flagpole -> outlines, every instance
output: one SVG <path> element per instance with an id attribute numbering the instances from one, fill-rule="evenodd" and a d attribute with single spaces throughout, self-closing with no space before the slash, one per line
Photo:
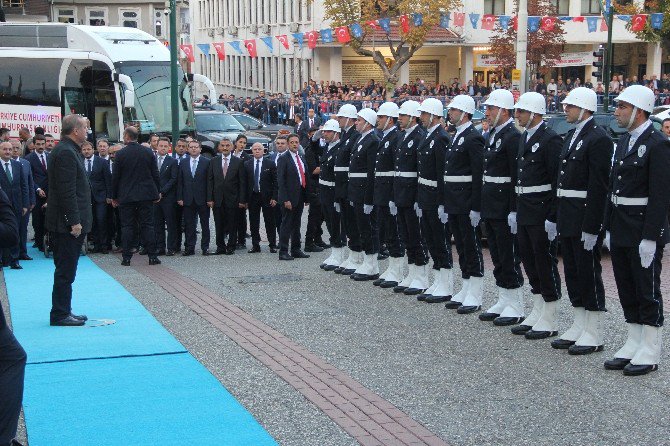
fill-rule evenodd
<path id="1" fill-rule="evenodd" d="M 521 77 L 520 88 L 520 93 L 524 93 L 526 91 L 527 73 L 527 51 L 528 15 L 527 0 L 519 0 L 518 4 L 517 23 L 516 61 L 516 69 L 520 70 Z"/>
<path id="2" fill-rule="evenodd" d="M 603 99 L 603 105 L 605 113 L 609 111 L 609 84 L 611 77 L 611 71 L 613 59 L 613 45 L 612 41 L 613 27 L 613 18 L 614 12 L 610 0 L 606 0 L 605 9 L 605 20 L 607 21 L 608 31 L 606 54 L 607 52 L 604 62 L 604 87 L 605 95 Z"/>

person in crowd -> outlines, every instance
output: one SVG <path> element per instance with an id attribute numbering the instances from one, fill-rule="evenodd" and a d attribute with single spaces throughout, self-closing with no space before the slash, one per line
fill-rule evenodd
<path id="1" fill-rule="evenodd" d="M 262 210 L 265 227 L 265 231 L 268 239 L 270 252 L 277 253 L 277 246 L 274 209 L 277 205 L 278 194 L 277 177 L 277 168 L 273 161 L 264 155 L 264 148 L 261 143 L 253 143 L 252 150 L 253 158 L 244 161 L 243 182 L 244 193 L 240 196 L 245 199 L 244 205 L 248 208 L 251 234 L 252 246 L 248 253 L 261 253 L 260 242 L 260 215 Z"/>
<path id="2" fill-rule="evenodd" d="M 185 237 L 183 256 L 189 256 L 194 255 L 197 238 L 197 225 L 199 219 L 201 231 L 200 245 L 203 255 L 209 255 L 210 235 L 210 228 L 209 223 L 210 213 L 208 185 L 209 166 L 210 162 L 208 158 L 201 155 L 201 143 L 193 140 L 188 143 L 189 158 L 183 159 L 179 165 L 177 193 L 177 204 L 183 208 L 184 231 Z"/>
<path id="3" fill-rule="evenodd" d="M 177 205 L 176 201 L 179 167 L 178 160 L 168 154 L 171 147 L 171 142 L 167 137 L 162 137 L 158 140 L 156 161 L 159 177 L 159 191 L 161 196 L 161 200 L 153 205 L 154 230 L 157 255 L 164 255 L 171 256 L 175 255 L 174 247 L 177 243 L 177 225 L 181 226 L 181 221 L 177 221 L 175 210 Z"/>
<path id="4" fill-rule="evenodd" d="M 81 145 L 82 154 L 84 158 L 84 166 L 91 190 L 93 221 L 93 231 L 94 248 L 90 251 L 94 253 L 99 252 L 103 254 L 108 254 L 107 242 L 108 238 L 108 204 L 111 204 L 112 186 L 112 178 L 108 161 L 94 154 L 93 146 L 87 141 Z"/>

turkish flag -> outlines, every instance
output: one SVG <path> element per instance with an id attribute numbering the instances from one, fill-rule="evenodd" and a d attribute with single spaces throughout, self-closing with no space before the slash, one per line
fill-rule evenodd
<path id="1" fill-rule="evenodd" d="M 314 49 L 316 47 L 319 34 L 315 31 L 311 31 L 307 33 L 304 33 L 308 40 L 308 46 L 310 49 Z"/>
<path id="2" fill-rule="evenodd" d="M 518 29 L 518 18 L 519 17 L 515 16 L 511 19 L 512 27 L 516 32 Z"/>
<path id="3" fill-rule="evenodd" d="M 193 49 L 193 46 L 191 45 L 182 44 L 181 46 L 180 44 L 180 48 L 190 62 L 194 63 L 195 61 Z"/>
<path id="4" fill-rule="evenodd" d="M 461 12 L 454 12 L 454 26 L 456 26 L 463 27 L 465 22 L 465 13 Z"/>
<path id="5" fill-rule="evenodd" d="M 407 15 L 401 15 L 400 18 L 400 22 L 403 34 L 404 33 L 409 33 L 410 30 L 409 19 Z"/>
<path id="6" fill-rule="evenodd" d="M 546 16 L 541 18 L 541 29 L 545 31 L 551 31 L 555 28 L 556 18 L 554 17 Z"/>
<path id="7" fill-rule="evenodd" d="M 600 31 L 608 31 L 608 29 L 607 20 L 604 18 L 601 19 L 601 24 Z"/>
<path id="8" fill-rule="evenodd" d="M 632 23 L 631 28 L 631 30 L 635 32 L 642 31 L 645 27 L 647 20 L 647 15 L 643 14 L 635 14 L 637 15 L 633 15 L 631 22 Z"/>
<path id="9" fill-rule="evenodd" d="M 341 43 L 345 43 L 350 42 L 351 38 L 348 27 L 346 26 L 340 26 L 342 27 L 337 27 L 336 26 L 335 31 L 337 38 L 337 40 Z"/>
<path id="10" fill-rule="evenodd" d="M 248 40 L 244 40 L 244 44 L 250 56 L 250 57 L 254 58 L 257 57 L 256 39 L 250 39 Z"/>
<path id="11" fill-rule="evenodd" d="M 491 14 L 487 14 L 482 17 L 482 29 L 487 30 L 493 30 L 495 24 L 496 16 Z"/>
<path id="12" fill-rule="evenodd" d="M 278 35 L 276 37 L 285 48 L 285 49 L 289 49 L 289 40 L 287 36 L 288 35 Z"/>
<path id="13" fill-rule="evenodd" d="M 376 30 L 381 30 L 381 28 L 378 23 L 377 20 L 374 20 L 366 22 L 366 26 L 367 25 L 371 27 Z"/>
<path id="14" fill-rule="evenodd" d="M 215 49 L 220 60 L 223 60 L 225 57 L 225 46 L 224 42 L 215 43 L 217 42 L 213 43 L 212 44 Z"/>
<path id="15" fill-rule="evenodd" d="M 578 22 L 583 23 L 585 18 L 582 16 L 576 16 L 578 17 L 573 17 L 573 21 L 576 22 Z"/>

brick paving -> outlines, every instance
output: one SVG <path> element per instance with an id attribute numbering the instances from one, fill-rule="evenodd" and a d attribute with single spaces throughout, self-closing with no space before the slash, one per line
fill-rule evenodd
<path id="1" fill-rule="evenodd" d="M 135 269 L 182 302 L 214 326 L 298 391 L 362 445 L 367 446 L 420 445 L 444 446 L 448 444 L 402 411 L 346 374 L 238 307 L 227 302 L 225 298 L 212 292 L 198 283 L 183 276 L 179 272 L 165 266 L 136 265 Z"/>

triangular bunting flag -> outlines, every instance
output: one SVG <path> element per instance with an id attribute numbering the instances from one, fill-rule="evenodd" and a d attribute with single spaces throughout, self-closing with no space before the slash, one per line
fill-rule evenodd
<path id="1" fill-rule="evenodd" d="M 600 31 L 608 31 L 608 29 L 607 20 L 603 17 L 601 20 Z"/>
<path id="2" fill-rule="evenodd" d="M 382 30 L 389 34 L 391 30 L 390 27 L 390 19 L 388 18 L 381 18 L 383 19 L 378 19 L 379 26 L 380 26 Z"/>
<path id="3" fill-rule="evenodd" d="M 304 41 L 304 34 L 302 33 L 294 33 L 293 36 L 296 40 L 298 44 L 300 49 L 304 48 L 303 47 Z"/>
<path id="4" fill-rule="evenodd" d="M 477 25 L 479 21 L 480 14 L 472 13 L 470 13 L 469 16 L 470 22 L 472 26 L 473 29 L 477 29 Z"/>
<path id="5" fill-rule="evenodd" d="M 358 39 L 362 38 L 363 34 L 363 30 L 360 24 L 356 23 L 355 23 L 350 26 L 351 32 L 354 38 Z"/>
<path id="6" fill-rule="evenodd" d="M 586 17 L 586 19 L 588 28 L 588 32 L 591 33 L 596 32 L 597 28 L 597 23 L 599 19 L 599 17 L 593 16 Z"/>
<path id="7" fill-rule="evenodd" d="M 348 43 L 351 39 L 351 38 L 348 27 L 344 26 L 339 27 L 335 28 L 335 32 L 337 37 L 338 42 L 343 43 Z"/>
<path id="8" fill-rule="evenodd" d="M 496 18 L 497 17 L 494 15 L 487 14 L 482 17 L 482 29 L 487 30 L 493 30 L 495 24 Z"/>
<path id="9" fill-rule="evenodd" d="M 413 16 L 413 22 L 414 26 L 422 26 L 423 24 L 423 14 L 417 13 L 415 13 L 411 16 Z"/>
<path id="10" fill-rule="evenodd" d="M 367 22 L 366 21 L 366 25 L 376 30 L 380 30 L 382 29 L 379 24 L 378 21 L 379 20 L 372 20 Z"/>
<path id="11" fill-rule="evenodd" d="M 324 29 L 320 31 L 320 32 L 322 43 L 331 43 L 333 40 L 332 30 L 330 29 Z"/>
<path id="12" fill-rule="evenodd" d="M 277 38 L 277 40 L 283 45 L 285 49 L 289 49 L 289 43 L 288 36 L 286 35 L 279 35 L 275 37 Z"/>
<path id="13" fill-rule="evenodd" d="M 216 43 L 212 43 L 212 45 L 217 53 L 218 56 L 221 61 L 225 58 L 225 46 L 224 42 L 214 42 Z"/>
<path id="14" fill-rule="evenodd" d="M 189 45 L 183 44 L 179 46 L 181 50 L 189 61 L 193 63 L 195 61 L 193 49 L 193 45 Z"/>
<path id="15" fill-rule="evenodd" d="M 266 37 L 261 37 L 261 39 L 269 49 L 271 53 L 272 51 L 273 53 L 273 38 L 269 36 L 264 36 Z"/>
<path id="16" fill-rule="evenodd" d="M 442 28 L 447 29 L 449 28 L 450 20 L 450 15 L 448 14 L 442 14 L 440 15 L 440 19 L 439 26 Z"/>
<path id="17" fill-rule="evenodd" d="M 616 17 L 621 20 L 627 23 L 631 21 L 631 15 L 617 15 Z"/>
<path id="18" fill-rule="evenodd" d="M 454 12 L 454 25 L 459 27 L 463 27 L 465 22 L 465 13 L 461 12 Z"/>
<path id="19" fill-rule="evenodd" d="M 572 21 L 572 17 L 568 16 L 558 16 L 557 19 L 564 22 L 571 21 Z"/>
<path id="20" fill-rule="evenodd" d="M 503 31 L 505 31 L 508 29 L 511 17 L 509 16 L 499 16 L 499 20 L 500 26 Z"/>
<path id="21" fill-rule="evenodd" d="M 240 41 L 231 41 L 233 42 L 229 42 L 230 46 L 237 52 L 240 54 L 242 54 L 243 53 L 240 45 Z"/>
<path id="22" fill-rule="evenodd" d="M 256 39 L 249 39 L 248 40 L 244 40 L 244 44 L 250 56 L 250 57 L 254 58 L 257 57 Z"/>
<path id="23" fill-rule="evenodd" d="M 654 29 L 661 29 L 663 25 L 664 15 L 663 13 L 653 13 L 650 18 L 651 26 Z"/>
<path id="24" fill-rule="evenodd" d="M 576 16 L 578 17 L 574 17 L 571 19 L 575 22 L 583 23 L 585 18 L 586 17 L 580 16 Z"/>
<path id="25" fill-rule="evenodd" d="M 197 44 L 197 45 L 201 52 L 207 56 L 209 56 L 210 49 L 210 45 L 208 44 Z"/>
<path id="26" fill-rule="evenodd" d="M 529 16 L 528 19 L 528 31 L 532 33 L 537 32 L 540 26 L 541 17 L 535 16 Z"/>

